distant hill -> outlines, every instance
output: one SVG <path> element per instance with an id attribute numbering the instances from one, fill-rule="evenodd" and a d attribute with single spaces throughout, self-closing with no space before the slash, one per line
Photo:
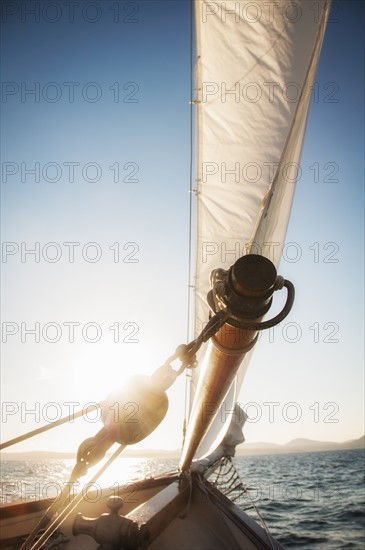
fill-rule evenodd
<path id="1" fill-rule="evenodd" d="M 365 448 L 365 436 L 360 437 L 360 438 L 343 442 L 334 442 L 320 441 L 301 438 L 295 439 L 283 445 L 263 442 L 257 443 L 245 443 L 237 446 L 236 453 L 237 456 L 242 456 L 252 454 L 273 454 L 299 452 L 314 452 L 338 450 L 354 449 Z"/>
<path id="2" fill-rule="evenodd" d="M 326 442 L 300 438 L 291 441 L 285 444 L 278 444 L 267 442 L 259 442 L 245 443 L 236 447 L 236 456 L 242 456 L 266 454 L 295 453 L 355 449 L 365 448 L 365 435 L 360 438 L 343 442 Z M 76 459 L 76 453 L 42 451 L 28 452 L 8 452 L 4 451 L 0 453 L 1 460 L 33 460 L 62 459 Z M 179 458 L 181 453 L 180 449 L 171 450 L 155 449 L 143 449 L 137 450 L 130 448 L 125 450 L 121 456 L 127 458 L 148 458 L 152 459 L 167 458 Z"/>
<path id="3" fill-rule="evenodd" d="M 76 459 L 76 453 L 64 452 L 41 451 L 23 452 L 8 452 L 4 451 L 0 453 L 0 460 L 40 460 L 57 459 L 61 460 L 70 459 Z M 181 453 L 180 449 L 172 450 L 144 449 L 137 450 L 132 448 L 124 450 L 121 457 L 130 458 L 148 458 L 152 459 L 165 458 L 179 458 Z"/>

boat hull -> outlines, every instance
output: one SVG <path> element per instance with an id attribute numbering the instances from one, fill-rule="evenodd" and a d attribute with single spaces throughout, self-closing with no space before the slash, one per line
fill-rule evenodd
<path id="1" fill-rule="evenodd" d="M 60 527 L 57 534 L 60 550 L 95 550 L 100 546 L 91 536 L 83 534 L 75 536 L 73 532 L 73 524 L 78 513 L 90 518 L 96 518 L 108 512 L 107 499 L 113 495 L 121 496 L 124 503 L 120 513 L 139 524 L 140 532 L 145 534 L 139 547 L 154 550 L 191 550 L 195 549 L 206 550 L 262 549 L 283 548 L 251 518 L 241 510 L 200 474 L 193 474 L 189 477 L 181 476 L 177 473 L 136 482 L 118 490 L 103 490 L 102 495 L 89 494 L 87 499 L 82 500 Z M 2 550 L 18 550 L 28 534 L 37 523 L 51 502 L 43 500 L 38 502 L 26 502 L 0 508 L 0 541 Z"/>

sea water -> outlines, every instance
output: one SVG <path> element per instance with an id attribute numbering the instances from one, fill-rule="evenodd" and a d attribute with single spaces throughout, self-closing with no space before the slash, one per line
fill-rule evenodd
<path id="1" fill-rule="evenodd" d="M 236 503 L 259 522 L 263 519 L 270 532 L 284 547 L 316 550 L 323 549 L 365 549 L 365 476 L 364 449 L 355 450 L 292 454 L 266 455 L 234 458 L 234 464 L 247 490 L 240 495 Z M 74 464 L 73 460 L 52 460 L 2 461 L 0 504 L 5 505 L 15 501 L 36 500 L 57 496 L 62 489 Z M 133 458 L 119 458 L 99 480 L 90 486 L 82 484 L 78 487 L 87 496 L 90 490 L 97 491 L 100 486 L 128 488 L 132 499 L 135 480 L 154 476 L 175 469 L 178 463 L 174 458 L 157 460 Z"/>
<path id="2" fill-rule="evenodd" d="M 253 506 L 252 513 L 259 513 L 264 519 L 271 533 L 285 548 L 320 549 L 336 549 L 365 548 L 365 476 L 364 449 L 354 450 L 277 455 L 255 456 L 235 459 L 236 467 L 248 490 L 245 497 L 241 499 L 240 505 L 243 509 L 247 506 Z"/>

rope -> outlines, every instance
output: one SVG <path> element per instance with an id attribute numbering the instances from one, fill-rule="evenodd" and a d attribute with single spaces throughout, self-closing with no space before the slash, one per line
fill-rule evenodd
<path id="1" fill-rule="evenodd" d="M 59 501 L 54 501 L 23 544 L 20 550 L 37 550 L 56 530 L 83 498 L 81 492 L 60 512 L 71 495 L 71 489 L 79 478 L 87 472 L 89 466 L 100 460 L 99 450 L 104 455 L 111 442 L 103 433 L 103 429 L 93 438 L 89 438 L 80 445 L 77 462 L 71 475 L 68 483 L 62 492 Z M 154 374 L 155 378 L 165 385 L 166 390 L 186 368 L 192 368 L 197 364 L 195 355 L 203 343 L 219 330 L 229 316 L 229 310 L 217 312 L 210 320 L 199 336 L 187 345 L 179 346 L 174 354 Z M 70 420 L 74 416 L 68 416 L 53 423 L 13 439 L 3 444 L 2 448 L 6 447 L 53 428 Z M 92 479 L 90 483 L 94 483 L 125 447 L 125 445 L 119 448 Z M 57 512 L 58 514 L 56 518 L 32 547 L 30 546 L 40 531 L 47 526 Z M 181 367 L 175 372 L 169 364 L 178 357 L 181 361 Z M 79 411 L 76 415 L 81 416 L 84 411 Z"/>
<path id="2" fill-rule="evenodd" d="M 25 543 L 25 548 L 29 548 L 30 544 L 42 529 L 46 528 L 50 522 L 60 510 L 64 507 L 71 496 L 71 491 L 80 478 L 86 475 L 89 468 L 97 463 L 104 457 L 107 450 L 112 446 L 114 442 L 107 430 L 103 428 L 94 437 L 88 438 L 80 444 L 77 454 L 77 461 L 72 471 L 68 482 L 62 492 L 59 498 L 52 503 L 38 523 L 29 535 Z"/>
<path id="3" fill-rule="evenodd" d="M 258 508 L 254 502 L 251 498 L 251 497 L 249 493 L 245 487 L 245 492 L 247 493 L 248 497 L 250 500 L 251 504 L 259 518 L 267 535 L 268 541 L 272 549 L 275 550 L 275 548 L 272 542 L 272 541 L 269 529 L 265 521 Z"/>
<path id="4" fill-rule="evenodd" d="M 75 509 L 84 497 L 82 490 L 57 516 L 51 524 L 35 543 L 33 546 L 30 546 L 34 539 L 34 535 L 31 539 L 31 534 L 19 550 L 39 550 L 43 544 L 48 541 L 55 531 L 67 518 Z M 92 478 L 88 483 L 90 485 L 94 484 L 99 478 L 119 455 L 124 450 L 126 446 L 120 445 L 106 462 Z"/>
<path id="5" fill-rule="evenodd" d="M 250 500 L 251 506 L 255 511 L 266 533 L 270 547 L 274 549 L 269 529 L 263 517 L 250 495 L 249 490 L 244 484 L 241 479 L 233 463 L 229 457 L 225 457 L 220 460 L 218 473 L 216 471 L 215 477 L 212 481 L 226 497 L 235 490 L 239 493 L 234 498 L 230 497 L 231 501 L 236 501 L 244 494 L 246 494 Z M 222 470 L 226 467 L 225 471 Z M 229 479 L 226 478 L 230 475 Z"/>
<path id="6" fill-rule="evenodd" d="M 229 310 L 224 311 L 220 311 L 211 318 L 199 336 L 188 344 L 184 344 L 178 347 L 173 355 L 166 360 L 162 368 L 170 365 L 170 363 L 177 359 L 181 359 L 181 367 L 174 374 L 172 382 L 186 369 L 195 367 L 197 363 L 195 355 L 200 348 L 202 344 L 215 334 L 227 320 L 229 316 Z M 87 410 L 81 410 L 66 417 L 60 419 L 47 425 L 43 426 L 0 444 L 0 451 L 10 446 L 57 427 L 83 415 L 87 414 Z M 100 408 L 101 404 L 95 404 Z"/>
<path id="7" fill-rule="evenodd" d="M 41 433 L 45 432 L 68 422 L 74 419 L 84 415 L 88 412 L 87 411 L 81 410 L 66 417 L 64 417 L 47 425 L 41 427 L 31 431 L 0 444 L 0 450 L 2 450 L 17 443 L 24 441 Z"/>
<path id="8" fill-rule="evenodd" d="M 79 478 L 87 472 L 88 467 L 100 459 L 98 452 L 100 446 L 104 456 L 110 442 L 108 437 L 103 434 L 103 428 L 95 438 L 89 438 L 80 445 L 77 462 L 71 475 L 68 483 L 61 494 L 59 501 L 54 501 L 23 544 L 20 550 L 36 550 L 41 547 L 68 516 L 83 498 L 82 492 L 77 495 L 63 511 L 59 512 L 71 495 L 71 489 Z M 166 390 L 186 368 L 192 368 L 197 364 L 195 355 L 203 343 L 219 330 L 229 316 L 229 310 L 217 312 L 210 320 L 199 336 L 187 345 L 179 346 L 174 354 L 154 374 L 155 378 L 165 385 Z M 3 444 L 4 447 L 29 438 L 35 433 L 40 433 L 70 420 L 70 416 L 43 427 Z M 94 483 L 126 446 L 120 446 L 89 483 Z M 41 529 L 45 528 L 54 517 L 58 513 L 56 518 L 32 547 L 30 546 Z M 175 372 L 169 364 L 178 357 L 181 361 L 181 367 Z M 76 414 L 81 417 L 83 411 Z"/>
<path id="9" fill-rule="evenodd" d="M 59 498 L 52 503 L 37 524 L 29 534 L 27 538 L 19 550 L 28 550 L 30 547 L 30 545 L 38 535 L 41 530 L 45 529 L 57 512 L 59 510 L 64 506 L 66 502 L 70 497 L 71 493 L 71 490 L 78 479 L 75 476 L 75 467 L 69 480 L 62 492 Z"/>

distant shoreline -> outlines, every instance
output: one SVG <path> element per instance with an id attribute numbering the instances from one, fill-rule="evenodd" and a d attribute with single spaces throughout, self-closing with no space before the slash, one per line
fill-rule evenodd
<path id="1" fill-rule="evenodd" d="M 365 435 L 357 439 L 343 442 L 327 442 L 304 439 L 296 439 L 285 444 L 276 444 L 263 442 L 255 443 L 245 443 L 236 447 L 236 457 L 264 455 L 317 452 L 362 449 L 365 447 Z M 2 451 L 0 454 L 0 460 L 25 460 L 72 459 L 76 459 L 76 453 L 68 452 L 37 451 L 27 452 L 10 452 Z M 156 449 L 147 449 L 135 450 L 131 448 L 124 451 L 121 457 L 128 458 L 166 459 L 171 458 L 179 458 L 181 453 L 181 449 L 170 450 Z"/>

